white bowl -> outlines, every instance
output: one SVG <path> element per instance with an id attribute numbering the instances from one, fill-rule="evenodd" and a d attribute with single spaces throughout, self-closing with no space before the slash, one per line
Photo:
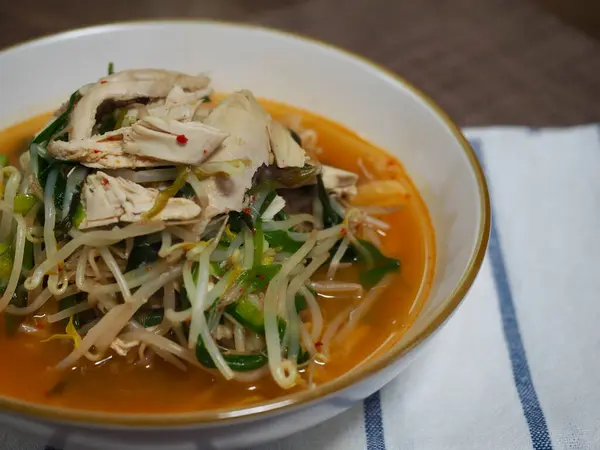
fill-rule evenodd
<path id="1" fill-rule="evenodd" d="M 246 447 L 289 435 L 333 417 L 379 389 L 402 371 L 413 356 L 454 311 L 471 285 L 482 262 L 488 239 L 490 223 L 489 199 L 484 178 L 473 151 L 457 128 L 433 102 L 405 81 L 368 61 L 323 43 L 286 33 L 249 26 L 211 22 L 167 21 L 118 24 L 81 29 L 37 40 L 0 52 L 0 128 L 55 107 L 77 87 L 97 78 L 106 72 L 107 61 L 114 61 L 116 68 L 160 67 L 192 73 L 209 70 L 217 91 L 249 88 L 259 96 L 289 103 L 329 117 L 355 131 L 399 158 L 416 184 L 430 212 L 436 235 L 437 257 L 433 287 L 420 316 L 398 344 L 387 353 L 347 375 L 317 388 L 250 408 L 158 416 L 93 413 L 36 405 L 0 396 L 0 422 L 46 441 L 58 442 L 66 449 L 90 449 L 125 448 L 129 449 L 216 448 Z"/>

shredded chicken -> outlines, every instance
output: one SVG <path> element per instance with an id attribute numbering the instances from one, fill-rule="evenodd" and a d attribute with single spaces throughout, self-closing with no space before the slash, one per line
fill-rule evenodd
<path id="1" fill-rule="evenodd" d="M 330 166 L 323 165 L 321 171 L 323 183 L 327 191 L 332 192 L 339 196 L 352 196 L 356 195 L 357 191 L 356 185 L 358 180 L 358 175 L 352 172 L 340 169 Z"/>
<path id="2" fill-rule="evenodd" d="M 203 195 L 200 199 L 203 207 L 203 219 L 208 220 L 221 213 L 229 211 L 240 211 L 243 207 L 245 193 L 252 185 L 252 179 L 258 168 L 264 164 L 268 164 L 270 155 L 267 127 L 269 118 L 263 109 L 250 91 L 240 91 L 229 96 L 216 107 L 203 123 L 231 134 L 223 142 L 218 150 L 208 160 L 212 162 L 223 161 L 247 158 L 250 162 L 244 171 L 234 177 L 227 177 L 218 175 L 201 181 Z"/>
<path id="3" fill-rule="evenodd" d="M 273 152 L 277 166 L 281 168 L 292 167 L 303 167 L 307 159 L 306 153 L 302 147 L 293 139 L 288 129 L 280 123 L 273 120 L 269 122 L 268 126 L 271 148 Z"/>
<path id="4" fill-rule="evenodd" d="M 132 125 L 131 130 L 123 135 L 124 140 L 123 151 L 128 154 L 132 154 L 142 157 L 160 159 L 181 164 L 198 165 L 210 156 L 229 134 L 199 122 L 180 122 L 176 120 L 156 117 L 147 117 Z"/>
<path id="5" fill-rule="evenodd" d="M 78 228 L 83 229 L 108 225 L 120 222 L 136 222 L 142 220 L 142 215 L 150 210 L 154 204 L 159 191 L 155 189 L 145 188 L 138 184 L 120 177 L 112 177 L 102 172 L 98 172 L 88 176 L 82 188 L 82 201 L 86 217 Z M 202 210 L 194 201 L 183 198 L 170 198 L 164 208 L 154 217 L 158 220 L 188 220 L 198 216 Z"/>
<path id="6" fill-rule="evenodd" d="M 69 126 L 71 140 L 85 139 L 91 137 L 96 118 L 98 108 L 105 100 L 122 101 L 130 101 L 142 98 L 165 98 L 176 85 L 191 91 L 198 91 L 208 87 L 210 80 L 206 75 L 193 76 L 171 71 L 152 69 L 139 69 L 119 72 L 104 78 L 90 86 L 86 87 L 82 93 L 82 97 L 72 111 Z"/>

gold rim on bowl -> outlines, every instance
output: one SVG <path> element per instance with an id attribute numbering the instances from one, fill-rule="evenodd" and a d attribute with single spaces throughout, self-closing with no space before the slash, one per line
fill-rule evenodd
<path id="1" fill-rule="evenodd" d="M 423 331 L 402 345 L 398 344 L 349 374 L 323 384 L 313 389 L 295 393 L 252 406 L 185 413 L 146 414 L 132 413 L 107 413 L 42 405 L 7 397 L 0 396 L 0 409 L 53 421 L 69 420 L 73 422 L 128 426 L 174 426 L 216 422 L 223 423 L 243 419 L 255 419 L 273 412 L 285 412 L 294 407 L 306 406 L 310 402 L 333 394 L 364 380 L 407 354 L 431 336 L 454 312 L 472 285 L 482 264 L 489 240 L 491 221 L 490 198 L 484 174 L 474 151 L 455 123 L 432 99 L 399 75 L 362 56 L 320 40 L 274 28 L 216 20 L 205 20 L 170 19 L 146 21 L 127 21 L 76 29 L 31 40 L 3 49 L 0 53 L 52 40 L 68 39 L 70 35 L 82 33 L 98 33 L 135 26 L 148 26 L 172 23 L 197 24 L 215 24 L 237 28 L 257 29 L 305 41 L 346 55 L 386 75 L 409 90 L 427 104 L 442 120 L 461 145 L 475 175 L 481 201 L 480 226 L 476 245 L 460 282 L 445 302 L 444 306 Z"/>

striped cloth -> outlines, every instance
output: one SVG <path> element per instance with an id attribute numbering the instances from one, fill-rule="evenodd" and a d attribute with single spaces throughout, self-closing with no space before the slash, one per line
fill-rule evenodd
<path id="1" fill-rule="evenodd" d="M 489 180 L 494 216 L 489 252 L 477 280 L 461 307 L 421 356 L 396 380 L 361 404 L 315 428 L 254 450 L 305 449 L 373 450 L 568 449 L 600 449 L 600 272 L 595 258 L 600 255 L 600 128 L 594 125 L 565 129 L 491 128 L 466 130 L 476 150 Z M 7 450 L 41 450 L 41 446 L 26 442 L 0 429 L 0 448 Z"/>

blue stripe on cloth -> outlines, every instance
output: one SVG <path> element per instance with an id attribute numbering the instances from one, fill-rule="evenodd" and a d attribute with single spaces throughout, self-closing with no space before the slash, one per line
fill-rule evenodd
<path id="1" fill-rule="evenodd" d="M 366 399 L 365 400 L 363 405 L 364 415 L 364 421 L 366 436 L 366 450 L 385 450 L 386 448 L 384 434 L 384 430 L 382 418 L 382 413 L 380 393 L 376 392 Z"/>
<path id="2" fill-rule="evenodd" d="M 504 335 L 512 367 L 514 379 L 526 421 L 528 425 L 534 450 L 552 450 L 552 445 L 545 417 L 541 408 L 533 383 L 517 319 L 516 311 L 503 257 L 500 240 L 492 207 L 492 225 L 488 253 L 491 264 L 498 297 Z M 485 171 L 485 163 L 482 153 L 483 146 L 481 140 L 472 140 L 471 143 L 477 154 Z"/>

